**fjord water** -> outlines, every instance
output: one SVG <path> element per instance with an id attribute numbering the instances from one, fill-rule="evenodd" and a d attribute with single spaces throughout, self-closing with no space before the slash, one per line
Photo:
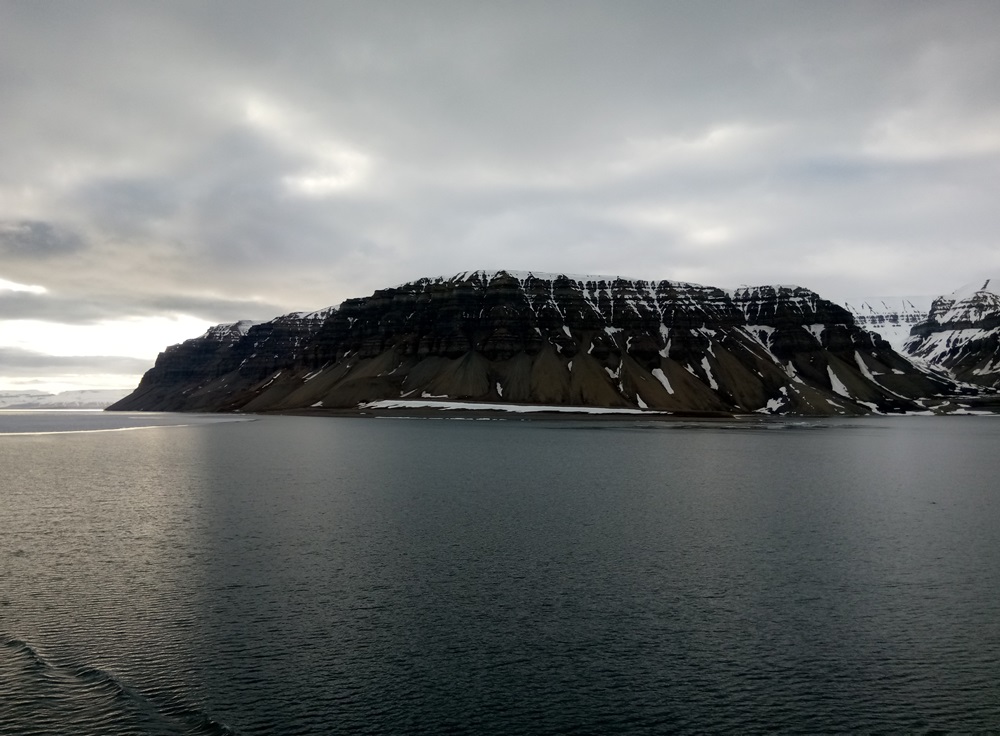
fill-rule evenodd
<path id="1" fill-rule="evenodd" d="M 320 419 L 271 416 L 234 423 L 218 416 L 0 415 L 0 432 L 88 430 L 62 434 L 0 434 L 0 734 L 643 733 L 684 732 L 976 731 L 1000 727 L 1000 420 L 982 417 L 660 423 Z M 148 425 L 135 431 L 92 432 Z"/>

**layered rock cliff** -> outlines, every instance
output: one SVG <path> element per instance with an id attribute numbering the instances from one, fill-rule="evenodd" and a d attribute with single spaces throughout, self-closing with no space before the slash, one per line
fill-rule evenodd
<path id="1" fill-rule="evenodd" d="M 916 367 L 876 334 L 861 329 L 848 311 L 803 288 L 788 286 L 745 287 L 733 292 L 681 282 L 479 271 L 448 278 L 424 279 L 353 300 L 319 313 L 287 315 L 263 324 L 223 326 L 164 351 L 133 393 L 111 409 L 183 411 L 284 411 L 313 407 L 344 408 L 382 399 L 442 397 L 479 401 L 694 411 L 788 413 L 820 415 L 915 411 L 948 406 L 962 392 L 953 382 Z"/>
<path id="2" fill-rule="evenodd" d="M 994 388 L 1000 388 L 1000 294 L 990 288 L 991 279 L 981 286 L 962 289 L 934 300 L 927 318 L 912 328 L 910 337 L 903 347 L 904 353 L 944 370 L 957 380 Z"/>

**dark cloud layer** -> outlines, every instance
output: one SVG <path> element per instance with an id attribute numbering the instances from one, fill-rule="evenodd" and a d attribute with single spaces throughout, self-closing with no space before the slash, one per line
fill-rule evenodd
<path id="1" fill-rule="evenodd" d="M 46 259 L 73 253 L 85 247 L 83 240 L 74 233 L 63 229 L 51 223 L 27 220 L 13 220 L 9 221 L 0 221 L 0 257 L 14 259 Z"/>
<path id="2" fill-rule="evenodd" d="M 827 3 L 775 2 L 295 2 L 104 2 L 11 2 L 0 5 L 0 161 L 0 279 L 45 286 L 49 293 L 3 293 L 1 316 L 89 323 L 109 317 L 183 312 L 216 322 L 321 307 L 404 280 L 480 267 L 623 274 L 734 286 L 743 283 L 801 283 L 830 296 L 944 292 L 999 270 L 1000 211 L 991 200 L 1000 183 L 999 5 L 993 2 Z"/>

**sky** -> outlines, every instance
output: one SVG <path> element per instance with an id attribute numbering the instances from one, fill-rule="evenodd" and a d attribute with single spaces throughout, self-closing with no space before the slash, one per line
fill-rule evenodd
<path id="1" fill-rule="evenodd" d="M 202 334 L 208 325 L 317 309 L 422 277 L 486 269 L 602 274 L 723 286 L 801 284 L 836 302 L 859 296 L 936 295 L 1000 273 L 1000 2 L 780 2 L 646 1 L 338 2 L 0 0 L 0 390 L 132 387 L 165 346 Z"/>

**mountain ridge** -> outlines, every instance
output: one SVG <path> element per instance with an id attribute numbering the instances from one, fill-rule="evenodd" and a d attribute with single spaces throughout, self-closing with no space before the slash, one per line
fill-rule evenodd
<path id="1" fill-rule="evenodd" d="M 845 415 L 951 410 L 977 392 L 913 364 L 877 335 L 859 328 L 848 310 L 803 287 L 770 285 L 729 290 L 692 283 L 500 270 L 463 272 L 452 277 L 425 278 L 376 292 L 315 313 L 293 313 L 244 329 L 223 329 L 166 349 L 132 394 L 110 408 L 180 411 L 291 411 L 312 408 L 351 409 L 367 402 L 433 396 L 474 401 L 653 409 L 664 411 Z"/>

